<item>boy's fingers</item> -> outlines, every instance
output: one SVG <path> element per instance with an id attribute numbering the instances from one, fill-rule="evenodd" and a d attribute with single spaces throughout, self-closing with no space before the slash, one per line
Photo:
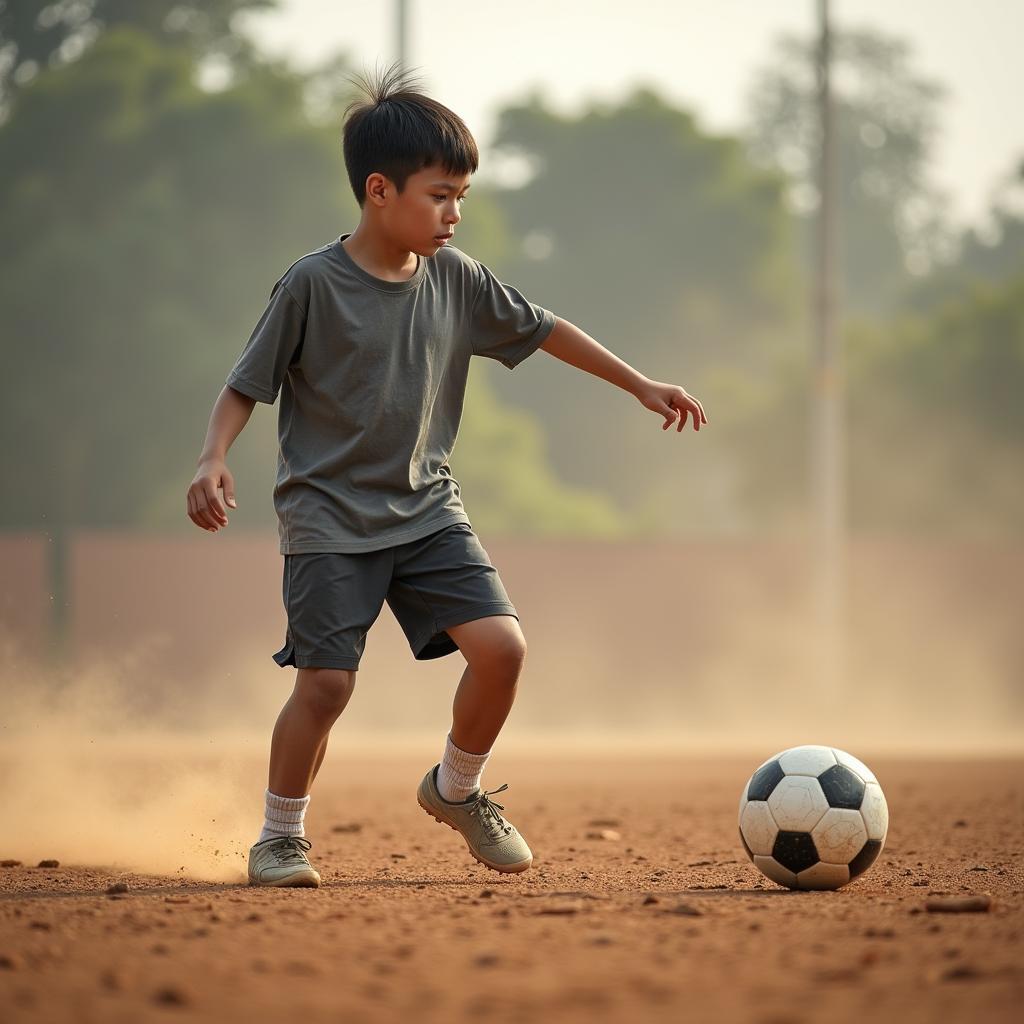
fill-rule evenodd
<path id="1" fill-rule="evenodd" d="M 227 521 L 223 506 L 214 487 L 206 490 L 206 502 L 211 516 Z"/>
<path id="2" fill-rule="evenodd" d="M 197 498 L 197 509 L 200 525 L 209 530 L 215 531 L 216 525 L 203 498 Z"/>

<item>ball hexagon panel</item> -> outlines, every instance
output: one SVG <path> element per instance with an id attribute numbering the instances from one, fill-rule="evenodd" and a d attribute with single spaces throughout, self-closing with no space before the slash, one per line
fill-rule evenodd
<path id="1" fill-rule="evenodd" d="M 846 864 L 831 864 L 823 862 L 797 873 L 797 888 L 811 890 L 831 890 L 839 888 L 850 880 L 850 872 Z"/>
<path id="2" fill-rule="evenodd" d="M 810 832 L 825 813 L 829 806 L 818 780 L 808 776 L 785 776 L 773 789 L 768 799 L 768 804 L 774 819 L 780 829 L 795 832 Z"/>
<path id="3" fill-rule="evenodd" d="M 836 748 L 832 748 L 837 760 L 839 764 L 849 768 L 853 771 L 865 782 L 877 782 L 878 780 L 866 765 L 855 757 L 846 752 Z"/>
<path id="4" fill-rule="evenodd" d="M 749 782 L 746 794 L 748 800 L 767 800 L 779 782 L 784 778 L 785 774 L 777 760 L 772 760 L 763 765 L 754 773 Z"/>
<path id="5" fill-rule="evenodd" d="M 882 848 L 883 842 L 869 839 L 860 852 L 849 864 L 850 877 L 854 878 L 866 871 L 877 858 Z"/>
<path id="6" fill-rule="evenodd" d="M 797 884 L 796 875 L 781 865 L 770 856 L 755 855 L 753 859 L 755 864 L 763 874 L 773 881 L 788 888 L 796 888 Z"/>
<path id="7" fill-rule="evenodd" d="M 833 752 L 829 747 L 806 745 L 787 750 L 778 756 L 778 761 L 784 772 L 788 775 L 802 775 L 819 776 L 827 769 L 836 765 L 837 761 Z"/>
<path id="8" fill-rule="evenodd" d="M 770 855 L 772 851 L 779 829 L 765 801 L 749 801 L 744 808 L 740 821 L 741 836 L 750 855 Z"/>
<path id="9" fill-rule="evenodd" d="M 865 822 L 859 811 L 831 807 L 812 830 L 812 837 L 821 861 L 836 865 L 846 866 L 860 852 L 868 838 Z"/>
<path id="10" fill-rule="evenodd" d="M 866 826 L 868 839 L 884 841 L 887 833 L 888 821 L 888 808 L 883 792 L 877 782 L 871 782 L 866 785 L 864 798 L 861 805 L 860 811 Z"/>
<path id="11" fill-rule="evenodd" d="M 821 774 L 817 780 L 830 807 L 859 810 L 865 793 L 865 783 L 857 774 L 846 766 L 837 764 Z"/>
<path id="12" fill-rule="evenodd" d="M 819 862 L 819 857 L 811 835 L 806 832 L 784 831 L 780 830 L 777 836 L 772 849 L 772 858 L 783 867 L 795 874 L 808 868 Z"/>

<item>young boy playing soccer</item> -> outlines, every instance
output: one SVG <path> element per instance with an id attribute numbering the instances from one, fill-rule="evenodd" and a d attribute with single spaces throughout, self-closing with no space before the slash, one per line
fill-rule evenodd
<path id="1" fill-rule="evenodd" d="M 421 781 L 416 799 L 429 814 L 461 833 L 473 857 L 501 873 L 525 871 L 533 861 L 528 844 L 489 796 L 480 786 L 484 765 L 512 705 L 527 649 L 515 608 L 471 525 L 448 465 L 458 431 L 471 355 L 498 359 L 510 370 L 538 348 L 624 389 L 680 432 L 691 415 L 694 429 L 707 422 L 701 403 L 679 386 L 649 380 L 571 324 L 498 281 L 489 269 L 450 244 L 479 157 L 475 141 L 459 116 L 413 88 L 398 69 L 365 84 L 368 96 L 347 109 L 342 143 L 348 177 L 362 212 L 358 228 L 298 259 L 274 285 L 268 304 L 215 403 L 186 507 L 191 521 L 212 533 L 228 524 L 227 507 L 238 507 L 225 456 L 258 402 L 273 404 L 280 390 L 279 457 L 274 497 L 284 564 L 285 643 L 273 660 L 298 669 L 295 684 L 272 733 L 264 828 L 249 853 L 249 884 L 268 886 L 319 886 L 321 876 L 309 862 L 303 822 L 312 784 L 324 758 L 329 732 L 351 696 L 367 633 L 387 600 L 419 661 L 460 651 L 467 663 L 454 699 L 452 721 L 441 759 Z"/>

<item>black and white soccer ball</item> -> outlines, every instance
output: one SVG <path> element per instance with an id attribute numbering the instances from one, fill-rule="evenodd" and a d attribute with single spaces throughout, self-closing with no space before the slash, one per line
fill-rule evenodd
<path id="1" fill-rule="evenodd" d="M 767 760 L 755 771 L 742 791 L 739 806 L 739 831 L 744 848 L 755 865 L 770 879 L 790 889 L 836 889 L 866 871 L 881 853 L 889 826 L 887 802 L 876 777 L 860 760 L 841 750 L 824 746 L 808 745 L 788 749 Z"/>

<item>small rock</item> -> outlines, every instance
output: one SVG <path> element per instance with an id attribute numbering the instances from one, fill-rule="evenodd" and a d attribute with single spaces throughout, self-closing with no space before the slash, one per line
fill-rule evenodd
<path id="1" fill-rule="evenodd" d="M 186 904 L 190 902 L 190 898 L 187 896 L 167 896 L 163 899 L 165 903 L 182 905 L 180 904 Z"/>
<path id="2" fill-rule="evenodd" d="M 121 988 L 121 980 L 117 973 L 112 970 L 108 969 L 100 973 L 99 979 L 101 986 L 109 991 L 119 991 Z"/>
<path id="3" fill-rule="evenodd" d="M 181 989 L 171 986 L 166 986 L 157 990 L 153 995 L 153 1001 L 159 1004 L 166 1005 L 173 1005 L 182 1006 L 187 1004 L 189 1001 Z"/>
<path id="4" fill-rule="evenodd" d="M 400 853 L 391 853 L 390 856 L 394 859 L 407 859 L 407 855 Z"/>
<path id="5" fill-rule="evenodd" d="M 699 908 L 687 903 L 680 903 L 675 906 L 663 912 L 676 915 L 696 917 L 703 916 L 703 912 Z"/>
<path id="6" fill-rule="evenodd" d="M 622 824 L 618 819 L 610 818 L 597 818 L 588 822 L 588 827 L 595 828 L 616 828 Z"/>
<path id="7" fill-rule="evenodd" d="M 258 922 L 262 920 L 262 916 L 259 914 L 254 912 L 249 914 L 245 919 L 248 922 Z"/>
<path id="8" fill-rule="evenodd" d="M 30 927 L 37 930 L 48 931 L 52 930 L 52 927 L 50 923 L 45 921 L 30 921 Z"/>
<path id="9" fill-rule="evenodd" d="M 0 954 L 0 970 L 16 970 L 20 966 L 20 962 L 16 957 L 11 954 Z"/>
<path id="10" fill-rule="evenodd" d="M 332 826 L 332 832 L 337 833 L 359 833 L 362 829 L 362 823 L 344 823 Z"/>
<path id="11" fill-rule="evenodd" d="M 596 946 L 609 946 L 613 944 L 615 940 L 610 936 L 606 935 L 596 935 L 590 939 L 590 944 Z"/>
<path id="12" fill-rule="evenodd" d="M 110 895 L 126 893 L 129 891 L 129 887 L 127 883 L 123 882 L 117 882 L 112 884 L 105 890 L 106 894 Z"/>
<path id="13" fill-rule="evenodd" d="M 641 905 L 645 906 L 655 904 L 657 904 L 659 901 L 658 897 L 651 895 L 647 895 L 643 900 Z"/>
<path id="14" fill-rule="evenodd" d="M 959 981 L 972 980 L 982 977 L 982 972 L 970 965 L 966 964 L 962 964 L 948 968 L 940 973 L 940 979 L 944 981 Z"/>
<path id="15" fill-rule="evenodd" d="M 496 895 L 496 891 L 488 889 L 483 889 L 479 894 L 480 899 L 490 898 Z"/>
<path id="16" fill-rule="evenodd" d="M 0 861 L 0 867 L 4 867 L 6 868 L 22 866 L 22 862 L 20 860 L 12 859 L 4 859 Z"/>
<path id="17" fill-rule="evenodd" d="M 55 859 L 44 859 L 38 863 L 37 867 L 42 868 L 55 868 L 59 867 L 59 861 Z"/>
<path id="18" fill-rule="evenodd" d="M 162 943 L 158 943 L 151 946 L 150 952 L 156 955 L 166 955 L 170 952 L 169 947 Z"/>
<path id="19" fill-rule="evenodd" d="M 968 824 L 966 820 L 962 819 L 958 819 L 953 823 L 953 827 L 958 828 L 966 828 Z"/>
<path id="20" fill-rule="evenodd" d="M 930 913 L 980 913 L 988 912 L 992 906 L 992 899 L 986 895 L 976 895 L 974 896 L 952 897 L 936 897 L 928 899 L 925 904 L 925 910 Z"/>
<path id="21" fill-rule="evenodd" d="M 489 967 L 496 966 L 500 961 L 500 957 L 495 953 L 488 952 L 480 954 L 474 958 L 473 962 L 475 966 L 482 967 Z"/>
<path id="22" fill-rule="evenodd" d="M 989 871 L 989 867 L 982 865 L 975 865 L 968 869 L 968 871 L 973 872 L 985 872 Z"/>

